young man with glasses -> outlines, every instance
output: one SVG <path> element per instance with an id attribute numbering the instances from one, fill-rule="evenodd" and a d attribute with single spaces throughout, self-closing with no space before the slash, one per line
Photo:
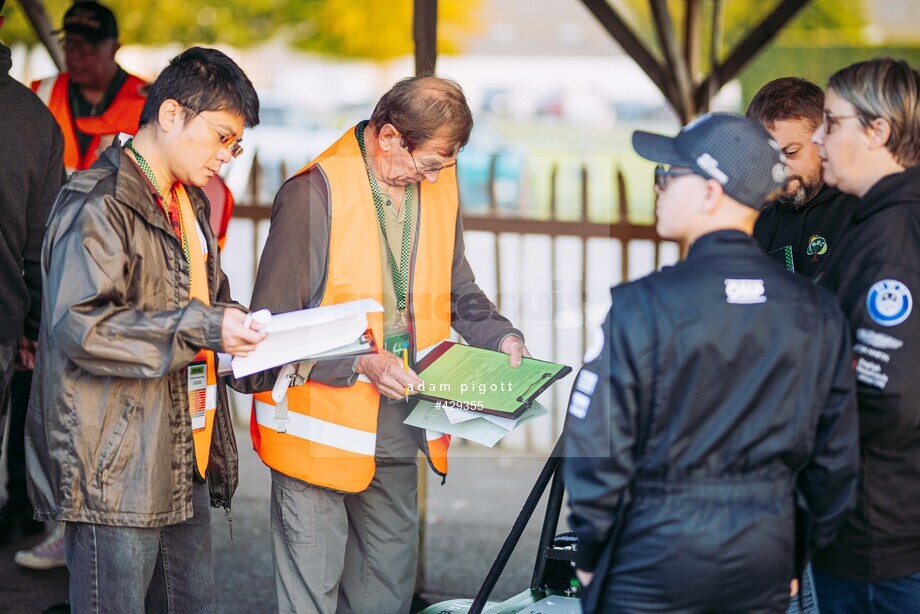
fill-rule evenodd
<path id="1" fill-rule="evenodd" d="M 67 71 L 56 76 L 33 82 L 32 88 L 50 109 L 61 127 L 65 141 L 64 159 L 68 174 L 89 168 L 104 148 L 111 144 L 114 136 L 121 132 L 132 134 L 136 132 L 144 100 L 145 81 L 128 73 L 115 62 L 115 55 L 120 47 L 116 19 L 111 10 L 97 1 L 75 2 L 64 15 L 62 27 L 57 33 L 62 34 L 61 42 Z"/>
<path id="2" fill-rule="evenodd" d="M 271 518 L 276 587 L 280 612 L 407 612 L 411 610 L 418 556 L 417 452 L 420 448 L 437 474 L 446 475 L 449 437 L 403 424 L 414 404 L 406 402 L 406 388 L 417 390 L 422 381 L 403 362 L 404 354 L 413 366 L 422 351 L 450 337 L 452 326 L 472 345 L 507 352 L 514 367 L 527 355 L 522 336 L 479 289 L 465 256 L 454 165 L 460 149 L 468 140 L 474 123 L 463 93 L 457 83 L 434 77 L 413 77 L 398 82 L 380 99 L 369 120 L 360 123 L 282 186 L 274 202 L 270 232 L 261 259 L 250 306 L 283 312 L 365 298 L 375 299 L 385 307 L 382 317 L 372 313 L 371 326 L 381 352 L 356 359 L 318 362 L 303 385 L 288 389 L 287 412 L 296 416 L 283 430 L 274 419 L 276 409 L 269 393 L 256 394 L 252 425 L 254 448 L 272 469 Z M 255 376 L 241 384 L 256 390 L 270 390 L 274 380 Z"/>
<path id="3" fill-rule="evenodd" d="M 819 274 L 818 281 L 836 293 L 851 327 L 859 408 L 862 459 L 857 512 L 843 526 L 835 542 L 817 554 L 813 565 L 821 612 L 920 612 L 920 378 L 916 377 L 920 356 L 920 315 L 914 312 L 913 295 L 920 285 L 920 73 L 903 61 L 879 59 L 853 64 L 830 77 L 824 108 L 824 121 L 812 137 L 819 150 L 827 183 L 859 199 L 852 217 L 839 242 L 843 248 L 834 255 Z"/>
<path id="4" fill-rule="evenodd" d="M 779 148 L 758 122 L 731 114 L 707 114 L 687 126 L 674 138 L 643 132 L 633 134 L 633 146 L 640 156 L 667 166 L 656 169 L 657 229 L 662 237 L 691 244 L 684 262 L 611 290 L 612 307 L 577 378 L 569 403 L 563 471 L 571 508 L 570 523 L 578 538 L 576 571 L 586 589 L 582 601 L 585 612 L 646 611 L 691 612 L 716 611 L 783 612 L 811 550 L 827 542 L 852 506 L 856 485 L 858 442 L 854 391 L 846 323 L 832 295 L 770 262 L 750 235 L 759 210 L 785 185 L 786 174 Z"/>
<path id="5" fill-rule="evenodd" d="M 217 381 L 215 351 L 246 356 L 265 335 L 244 326 L 245 311 L 232 301 L 209 220 L 209 204 L 201 189 L 237 151 L 245 127 L 258 124 L 258 98 L 248 78 L 230 58 L 215 49 L 192 48 L 173 59 L 151 87 L 135 138 L 108 148 L 90 171 L 77 173 L 60 193 L 50 219 L 41 257 L 44 286 L 43 321 L 26 433 L 30 496 L 39 519 L 65 521 L 65 552 L 70 575 L 70 602 L 74 611 L 138 612 L 142 611 L 211 612 L 215 603 L 209 505 L 228 507 L 237 481 L 237 456 L 225 388 Z"/>

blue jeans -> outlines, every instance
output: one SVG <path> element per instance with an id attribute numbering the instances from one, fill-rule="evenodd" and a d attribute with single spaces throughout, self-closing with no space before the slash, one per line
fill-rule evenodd
<path id="1" fill-rule="evenodd" d="M 140 614 L 145 612 L 198 613 L 214 611 L 215 595 L 211 544 L 209 495 L 206 483 L 193 484 L 193 517 L 179 524 L 152 528 L 125 527 L 86 523 L 65 523 L 65 557 L 70 573 L 70 603 L 73 614 L 96 613 Z"/>
<path id="2" fill-rule="evenodd" d="M 814 570 L 814 577 L 820 610 L 821 614 L 902 614 L 920 612 L 920 573 L 896 579 L 876 581 L 871 582 L 846 579 Z"/>

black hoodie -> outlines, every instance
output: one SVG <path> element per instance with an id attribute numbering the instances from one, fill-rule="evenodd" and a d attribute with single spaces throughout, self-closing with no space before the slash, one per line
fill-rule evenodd
<path id="1" fill-rule="evenodd" d="M 857 511 L 841 528 L 834 543 L 817 554 L 814 565 L 820 571 L 855 580 L 872 581 L 904 577 L 920 571 L 920 366 L 920 311 L 914 304 L 914 293 L 920 299 L 920 166 L 881 178 L 858 203 L 848 227 L 838 241 L 838 248 L 816 279 L 836 293 L 852 330 L 859 408 L 861 461 Z"/>
<path id="2" fill-rule="evenodd" d="M 799 208 L 773 201 L 761 213 L 755 225 L 753 236 L 765 251 L 788 267 L 787 258 L 791 258 L 796 272 L 812 278 L 834 251 L 840 247 L 839 238 L 846 225 L 858 199 L 825 185 L 810 201 Z"/>
<path id="3" fill-rule="evenodd" d="M 63 157 L 63 138 L 59 127 L 49 111 L 32 91 L 8 75 L 12 65 L 10 49 L 0 43 L 0 298 L 0 341 L 16 340 L 24 335 L 37 340 L 41 302 L 41 280 L 40 259 L 41 245 L 49 212 L 64 178 Z"/>

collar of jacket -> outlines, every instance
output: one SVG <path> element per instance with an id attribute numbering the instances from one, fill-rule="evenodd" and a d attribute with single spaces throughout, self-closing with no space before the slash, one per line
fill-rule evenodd
<path id="1" fill-rule="evenodd" d="M 11 51 L 9 47 L 1 43 L 0 44 L 0 84 L 10 78 L 9 73 L 12 67 Z"/>
<path id="2" fill-rule="evenodd" d="M 857 224 L 864 221 L 873 215 L 892 206 L 903 205 L 920 206 L 920 166 L 914 166 L 901 172 L 888 175 L 880 179 L 859 201 L 853 216 L 853 222 Z"/>
<path id="3" fill-rule="evenodd" d="M 131 160 L 125 150 L 121 146 L 114 145 L 107 148 L 94 166 L 104 165 L 114 167 L 116 174 L 115 199 L 133 209 L 149 223 L 164 230 L 174 239 L 178 240 L 161 206 L 151 191 L 141 172 Z M 201 219 L 198 209 L 202 206 L 193 190 L 188 190 L 190 200 L 196 215 L 196 219 Z"/>
<path id="4" fill-rule="evenodd" d="M 724 257 L 740 253 L 746 253 L 752 250 L 762 254 L 762 250 L 752 236 L 740 230 L 727 229 L 714 231 L 697 238 L 688 252 L 687 259 L 712 255 Z"/>

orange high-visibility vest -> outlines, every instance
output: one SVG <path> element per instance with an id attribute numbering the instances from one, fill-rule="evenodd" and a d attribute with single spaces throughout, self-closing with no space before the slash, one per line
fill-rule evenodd
<path id="1" fill-rule="evenodd" d="M 280 420 L 270 392 L 255 394 L 250 428 L 255 451 L 269 467 L 314 485 L 350 493 L 366 490 L 374 475 L 379 394 L 371 383 L 359 379 L 352 387 L 333 387 L 313 382 L 288 389 L 286 420 Z M 299 173 L 318 165 L 329 183 L 331 228 L 326 282 L 321 307 L 370 297 L 382 303 L 383 287 L 380 245 L 382 239 L 366 169 L 353 128 Z M 416 248 L 410 266 L 409 309 L 415 328 L 413 348 L 426 348 L 450 337 L 451 276 L 458 208 L 455 168 L 441 170 L 436 183 L 421 182 Z M 426 431 L 423 446 L 433 471 L 446 476 L 449 435 Z M 383 341 L 383 313 L 368 314 L 370 326 L 378 343 Z"/>
<path id="2" fill-rule="evenodd" d="M 123 132 L 136 135 L 143 106 L 146 99 L 142 89 L 146 86 L 144 81 L 133 75 L 129 75 L 104 113 L 99 116 L 74 119 L 69 103 L 69 73 L 62 73 L 56 77 L 35 81 L 31 85 L 32 89 L 41 99 L 49 109 L 61 128 L 64 139 L 64 164 L 68 174 L 76 170 L 87 170 L 97 158 L 97 153 L 102 135 L 114 135 Z M 78 130 L 85 134 L 92 134 L 93 138 L 85 154 L 81 155 L 77 134 Z"/>
<path id="3" fill-rule="evenodd" d="M 197 470 L 201 478 L 205 478 L 208 462 L 217 402 L 217 382 L 215 356 L 213 351 L 201 349 L 194 358 L 193 363 L 205 363 L 206 389 L 204 395 L 197 395 L 189 390 L 189 400 L 192 419 L 194 450 Z M 198 299 L 206 305 L 210 305 L 210 299 L 207 275 L 207 255 L 203 250 L 203 244 L 199 236 L 199 230 L 192 206 L 184 186 L 180 182 L 174 187 L 179 205 L 183 237 L 187 243 L 190 260 L 190 271 L 191 279 L 190 298 Z"/>

